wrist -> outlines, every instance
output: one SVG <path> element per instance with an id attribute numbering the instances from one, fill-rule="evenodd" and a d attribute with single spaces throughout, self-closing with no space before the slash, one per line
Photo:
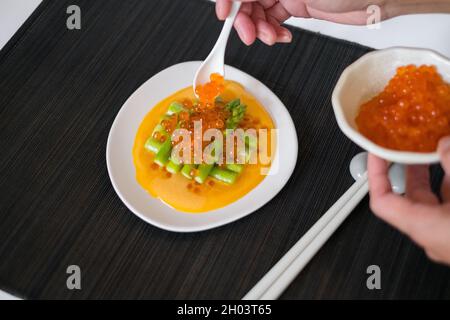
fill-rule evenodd
<path id="1" fill-rule="evenodd" d="M 384 9 L 388 18 L 392 18 L 398 16 L 411 14 L 432 13 L 450 13 L 450 0 L 388 0 L 384 4 Z"/>

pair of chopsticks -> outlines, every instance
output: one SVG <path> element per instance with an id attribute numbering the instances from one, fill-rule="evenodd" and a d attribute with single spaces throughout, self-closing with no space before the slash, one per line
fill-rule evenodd
<path id="1" fill-rule="evenodd" d="M 369 191 L 367 172 L 356 181 L 338 200 L 308 231 L 274 266 L 243 298 L 243 300 L 273 300 L 278 298 L 297 276 L 343 222 Z"/>

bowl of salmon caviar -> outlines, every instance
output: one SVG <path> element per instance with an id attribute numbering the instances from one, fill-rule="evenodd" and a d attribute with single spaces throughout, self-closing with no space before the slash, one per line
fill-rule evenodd
<path id="1" fill-rule="evenodd" d="M 339 127 L 345 135 L 362 148 L 388 161 L 406 164 L 428 164 L 438 162 L 439 158 L 436 151 L 439 140 L 443 137 L 450 135 L 450 60 L 430 50 L 407 48 L 393 48 L 384 50 L 375 51 L 365 55 L 347 68 L 341 76 L 333 92 L 332 101 L 335 114 Z"/>

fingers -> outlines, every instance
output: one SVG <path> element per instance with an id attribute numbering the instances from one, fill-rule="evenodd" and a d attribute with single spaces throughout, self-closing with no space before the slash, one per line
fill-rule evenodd
<path id="1" fill-rule="evenodd" d="M 241 12 L 238 16 L 235 23 L 235 27 L 241 39 L 246 45 L 250 45 L 258 38 L 264 43 L 271 46 L 278 42 L 288 43 L 292 41 L 292 35 L 289 30 L 281 26 L 279 22 L 270 17 L 271 21 L 267 19 L 268 17 L 262 5 L 258 3 L 247 3 L 242 6 Z M 243 12 L 246 16 L 241 15 Z M 251 26 L 250 20 L 253 24 Z"/>
<path id="2" fill-rule="evenodd" d="M 224 20 L 229 16 L 231 9 L 232 4 L 232 0 L 216 0 L 216 14 L 219 20 Z M 259 1 L 257 0 L 238 0 L 242 2 L 246 2 L 248 3 L 243 3 L 243 4 L 240 10 L 241 11 L 245 12 L 245 7 L 249 5 L 251 6 L 251 3 L 248 2 L 254 2 Z M 251 13 L 247 12 L 245 13 L 249 14 Z M 275 0 L 271 0 L 269 1 L 273 1 Z"/>
<path id="3" fill-rule="evenodd" d="M 241 7 L 240 11 L 248 15 L 248 16 L 252 16 L 251 15 L 253 11 L 254 4 L 250 3 L 243 3 Z"/>
<path id="4" fill-rule="evenodd" d="M 438 152 L 440 157 L 441 163 L 442 166 L 447 175 L 450 175 L 450 137 L 444 137 L 439 141 L 438 148 Z"/>
<path id="5" fill-rule="evenodd" d="M 440 140 L 438 147 L 438 151 L 440 158 L 441 162 L 441 166 L 442 166 L 446 174 L 443 180 L 441 190 L 441 197 L 444 202 L 450 202 L 450 137 L 445 137 Z"/>
<path id="6" fill-rule="evenodd" d="M 386 161 L 381 159 L 374 155 L 370 154 L 368 156 L 368 166 L 369 186 L 372 196 L 379 197 L 391 192 L 392 192 L 391 185 L 389 181 L 388 176 L 389 165 Z"/>
<path id="7" fill-rule="evenodd" d="M 253 6 L 252 19 L 255 24 L 256 28 L 256 34 L 259 39 L 266 44 L 271 46 L 275 44 L 277 39 L 277 34 L 275 29 L 273 25 L 266 21 L 266 14 L 263 7 L 259 4 L 254 4 Z"/>
<path id="8" fill-rule="evenodd" d="M 266 20 L 266 14 L 264 9 L 259 3 L 255 3 L 252 7 L 252 19 L 256 21 L 257 20 Z"/>
<path id="9" fill-rule="evenodd" d="M 445 175 L 442 182 L 441 191 L 441 197 L 443 202 L 446 203 L 450 202 L 450 177 L 449 175 Z"/>
<path id="10" fill-rule="evenodd" d="M 215 6 L 217 18 L 222 21 L 223 21 L 229 16 L 231 9 L 232 4 L 232 0 L 216 0 L 216 6 Z M 248 9 L 250 5 L 251 8 L 251 3 L 244 3 L 241 7 L 240 11 L 245 12 L 248 14 L 250 14 L 247 9 Z M 253 2 L 258 0 L 241 0 L 241 2 Z"/>
<path id="11" fill-rule="evenodd" d="M 244 43 L 245 44 L 249 46 L 249 45 L 253 44 L 256 39 L 256 27 L 253 21 L 247 13 L 243 12 L 239 12 L 237 16 L 235 21 L 234 26 L 239 36 Z"/>
<path id="12" fill-rule="evenodd" d="M 269 16 L 268 18 L 268 22 L 273 26 L 277 36 L 276 42 L 279 43 L 288 43 L 292 42 L 292 38 L 293 38 L 292 34 L 290 30 L 280 25 L 280 23 L 274 18 Z"/>
<path id="13" fill-rule="evenodd" d="M 278 3 L 273 6 L 274 7 L 269 8 L 266 12 L 268 16 L 275 18 L 279 23 L 286 21 L 287 19 L 291 17 L 291 16 L 289 13 L 281 3 Z"/>
<path id="14" fill-rule="evenodd" d="M 283 43 L 290 43 L 292 40 L 292 33 L 286 28 L 281 26 L 280 24 L 289 18 L 290 18 L 290 14 L 288 12 L 281 3 L 278 3 L 266 11 L 267 20 L 274 28 L 277 35 L 276 42 Z"/>
<path id="15" fill-rule="evenodd" d="M 430 181 L 429 166 L 407 166 L 406 185 L 406 197 L 410 199 L 414 202 L 429 204 L 437 204 L 440 202 L 436 196 L 432 191 L 430 185 Z"/>
<path id="16" fill-rule="evenodd" d="M 329 21 L 342 24 L 355 25 L 363 25 L 367 24 L 367 20 L 368 16 L 365 10 L 359 11 L 353 11 L 338 13 L 331 12 L 318 10 L 313 8 L 308 8 L 308 13 L 313 17 L 317 19 Z"/>
<path id="17" fill-rule="evenodd" d="M 375 214 L 387 222 L 393 225 L 405 233 L 411 230 L 410 219 L 408 219 L 407 214 L 413 210 L 413 205 L 411 201 L 400 196 L 393 194 L 390 182 L 388 176 L 389 164 L 385 161 L 369 153 L 368 162 L 368 166 L 370 201 L 371 208 Z"/>
<path id="18" fill-rule="evenodd" d="M 409 236 L 419 244 L 424 245 L 429 242 L 430 236 L 430 231 L 432 231 L 441 215 L 439 210 L 440 206 L 436 204 L 426 204 L 415 202 L 411 199 L 396 195 L 392 192 L 388 174 L 389 166 L 387 162 L 373 155 L 369 155 L 368 162 L 369 185 L 370 193 L 370 204 L 373 211 L 376 215 Z M 422 182 L 410 185 L 409 189 L 421 188 L 426 175 L 421 168 L 418 177 L 421 175 Z"/>
<path id="19" fill-rule="evenodd" d="M 279 1 L 277 0 L 258 0 L 258 2 L 262 7 L 263 9 L 267 9 L 272 7 Z"/>
<path id="20" fill-rule="evenodd" d="M 216 3 L 216 14 L 219 20 L 225 20 L 228 16 L 230 12 L 231 8 L 231 2 L 228 0 L 217 0 Z"/>
<path id="21" fill-rule="evenodd" d="M 425 252 L 429 259 L 437 263 L 441 263 L 445 261 L 442 261 L 441 257 L 432 250 L 427 250 L 426 248 Z"/>
<path id="22" fill-rule="evenodd" d="M 292 41 L 292 33 L 286 28 L 280 25 L 281 22 L 289 18 L 289 14 L 277 0 L 241 0 L 243 3 L 234 25 L 237 32 L 242 41 L 247 45 L 252 45 L 257 37 L 264 43 L 271 46 L 278 42 L 281 43 L 288 43 Z M 231 0 L 217 0 L 216 5 L 216 12 L 217 16 L 220 20 L 224 20 L 228 17 L 231 7 Z M 267 12 L 271 12 L 276 17 L 273 17 Z"/>

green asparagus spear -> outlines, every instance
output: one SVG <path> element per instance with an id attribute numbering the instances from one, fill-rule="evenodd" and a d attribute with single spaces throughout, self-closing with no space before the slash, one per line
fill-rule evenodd
<path id="1" fill-rule="evenodd" d="M 171 154 L 172 146 L 170 136 L 163 127 L 161 123 L 164 120 L 173 115 L 185 110 L 184 106 L 180 103 L 174 102 L 170 104 L 166 115 L 161 118 L 161 121 L 155 128 L 151 137 L 147 141 L 145 145 L 146 149 L 156 154 L 154 162 L 161 166 L 165 166 L 169 162 L 169 158 Z M 171 170 L 175 172 L 179 172 L 181 168 L 181 164 L 177 161 L 170 161 L 172 162 L 168 168 L 168 170 Z M 162 144 L 161 142 L 153 138 L 154 134 L 158 132 L 167 139 Z"/>
<path id="2" fill-rule="evenodd" d="M 216 166 L 212 169 L 210 173 L 211 177 L 230 185 L 235 183 L 238 176 L 239 175 L 235 172 L 230 171 L 225 169 L 222 169 Z"/>
<path id="3" fill-rule="evenodd" d="M 258 156 L 254 153 L 256 152 L 256 148 L 252 147 L 247 144 L 246 145 L 243 149 L 238 150 L 238 158 L 243 160 L 246 163 L 250 162 L 252 156 Z M 232 171 L 234 171 L 233 169 Z"/>
<path id="4" fill-rule="evenodd" d="M 182 163 L 183 157 L 181 157 L 181 160 L 179 154 L 172 154 L 170 159 L 174 164 L 179 165 L 182 167 Z M 172 153 L 176 153 L 174 151 L 176 150 L 172 150 L 171 154 Z"/>
<path id="5" fill-rule="evenodd" d="M 168 163 L 172 148 L 172 144 L 170 139 L 167 139 L 163 144 L 162 146 L 156 155 L 154 159 L 154 162 L 158 164 L 159 166 L 163 167 Z"/>
<path id="6" fill-rule="evenodd" d="M 175 163 L 171 160 L 170 159 L 166 166 L 166 170 L 171 173 L 174 174 L 179 173 L 182 167 L 182 165 L 181 164 L 177 164 Z"/>
<path id="7" fill-rule="evenodd" d="M 170 116 L 181 112 L 186 110 L 182 104 L 178 102 L 174 102 L 169 105 L 169 107 L 167 113 L 162 117 L 160 122 L 155 128 L 152 133 L 151 137 L 149 137 L 145 144 L 145 149 L 153 153 L 157 154 L 163 145 L 163 143 L 162 143 L 156 139 L 153 138 L 153 137 L 155 133 L 159 133 L 167 138 L 168 138 L 168 134 L 165 130 L 163 126 L 161 124 L 162 121 L 167 119 L 169 115 Z"/>
<path id="8" fill-rule="evenodd" d="M 159 133 L 165 135 L 163 134 L 167 134 L 167 133 L 161 123 L 159 123 L 154 129 L 152 133 L 153 136 L 155 133 Z M 163 117 L 161 121 L 166 119 L 166 117 Z"/>
<path id="9" fill-rule="evenodd" d="M 238 174 L 242 173 L 242 172 L 244 168 L 245 167 L 241 164 L 227 164 L 226 166 L 228 170 L 229 170 Z"/>
<path id="10" fill-rule="evenodd" d="M 198 168 L 197 173 L 195 177 L 195 181 L 199 183 L 199 184 L 203 184 L 206 180 L 214 166 L 214 164 L 200 164 Z"/>
<path id="11" fill-rule="evenodd" d="M 172 102 L 169 106 L 167 114 L 169 115 L 178 114 L 183 111 L 185 111 L 185 109 L 183 105 L 181 103 L 177 102 Z"/>
<path id="12" fill-rule="evenodd" d="M 258 139 L 256 135 L 252 134 L 247 134 L 245 137 L 245 143 L 250 149 L 251 150 L 256 150 L 258 146 Z"/>
<path id="13" fill-rule="evenodd" d="M 158 124 L 153 131 L 151 136 L 149 137 L 144 146 L 146 150 L 151 152 L 155 154 L 157 154 L 161 148 L 163 144 L 162 142 L 161 142 L 157 139 L 153 138 L 155 134 L 155 133 L 159 133 L 162 136 L 168 137 L 168 135 L 161 124 Z"/>
<path id="14" fill-rule="evenodd" d="M 163 144 L 163 143 L 160 142 L 152 137 L 149 137 L 144 146 L 146 150 L 155 154 L 157 154 L 161 148 Z"/>
<path id="15" fill-rule="evenodd" d="M 194 179 L 193 178 L 193 175 L 190 174 L 196 169 L 195 166 L 196 165 L 187 164 L 186 165 L 185 164 L 181 170 L 181 174 L 186 178 L 190 180 Z"/>
<path id="16" fill-rule="evenodd" d="M 235 129 L 243 118 L 245 114 L 246 110 L 246 106 L 242 104 L 241 105 L 240 99 L 235 99 L 227 104 L 224 109 L 228 111 L 232 114 L 231 115 L 227 121 L 226 125 L 227 129 Z"/>
<path id="17" fill-rule="evenodd" d="M 232 101 L 225 106 L 225 109 L 229 111 L 232 115 L 227 121 L 227 128 L 230 129 L 236 128 L 239 123 L 242 119 L 244 115 L 246 106 L 240 104 L 240 98 Z M 195 177 L 196 182 L 203 184 L 211 173 L 214 168 L 214 164 L 201 164 L 198 168 L 197 173 Z M 235 181 L 237 174 L 233 174 L 231 171 L 228 175 L 223 175 L 221 179 L 228 181 Z M 221 173 L 219 170 L 218 174 L 219 178 Z M 219 149 L 222 146 L 218 146 Z"/>
<path id="18" fill-rule="evenodd" d="M 166 166 L 167 170 L 172 173 L 180 173 L 188 179 L 194 179 L 199 183 L 204 183 L 209 175 L 228 184 L 232 184 L 236 181 L 237 175 L 243 171 L 244 166 L 239 164 L 233 164 L 227 165 L 228 170 L 221 169 L 211 164 L 201 164 L 196 171 L 195 178 L 190 174 L 197 166 L 188 164 L 182 165 L 178 159 L 170 158 L 171 154 L 172 146 L 169 135 L 164 129 L 161 124 L 158 124 L 153 132 L 152 136 L 147 141 L 145 145 L 146 149 L 156 154 L 154 161 L 161 166 Z M 226 125 L 228 129 L 235 129 L 244 116 L 246 110 L 246 106 L 240 103 L 240 99 L 236 99 L 227 104 L 225 107 L 231 114 Z M 186 110 L 182 104 L 177 102 L 172 102 L 169 107 L 166 115 L 170 116 Z M 166 137 L 166 141 L 162 143 L 152 137 L 156 131 Z M 161 121 L 167 118 L 165 115 Z"/>
<path id="19" fill-rule="evenodd" d="M 198 183 L 203 184 L 206 180 L 211 171 L 214 166 L 214 164 L 218 162 L 220 158 L 222 152 L 223 146 L 223 141 L 220 139 L 216 140 L 212 143 L 212 144 L 214 148 L 212 151 L 212 158 L 208 159 L 207 162 L 199 165 L 197 173 L 195 179 Z M 217 154 L 216 151 L 220 151 Z"/>

